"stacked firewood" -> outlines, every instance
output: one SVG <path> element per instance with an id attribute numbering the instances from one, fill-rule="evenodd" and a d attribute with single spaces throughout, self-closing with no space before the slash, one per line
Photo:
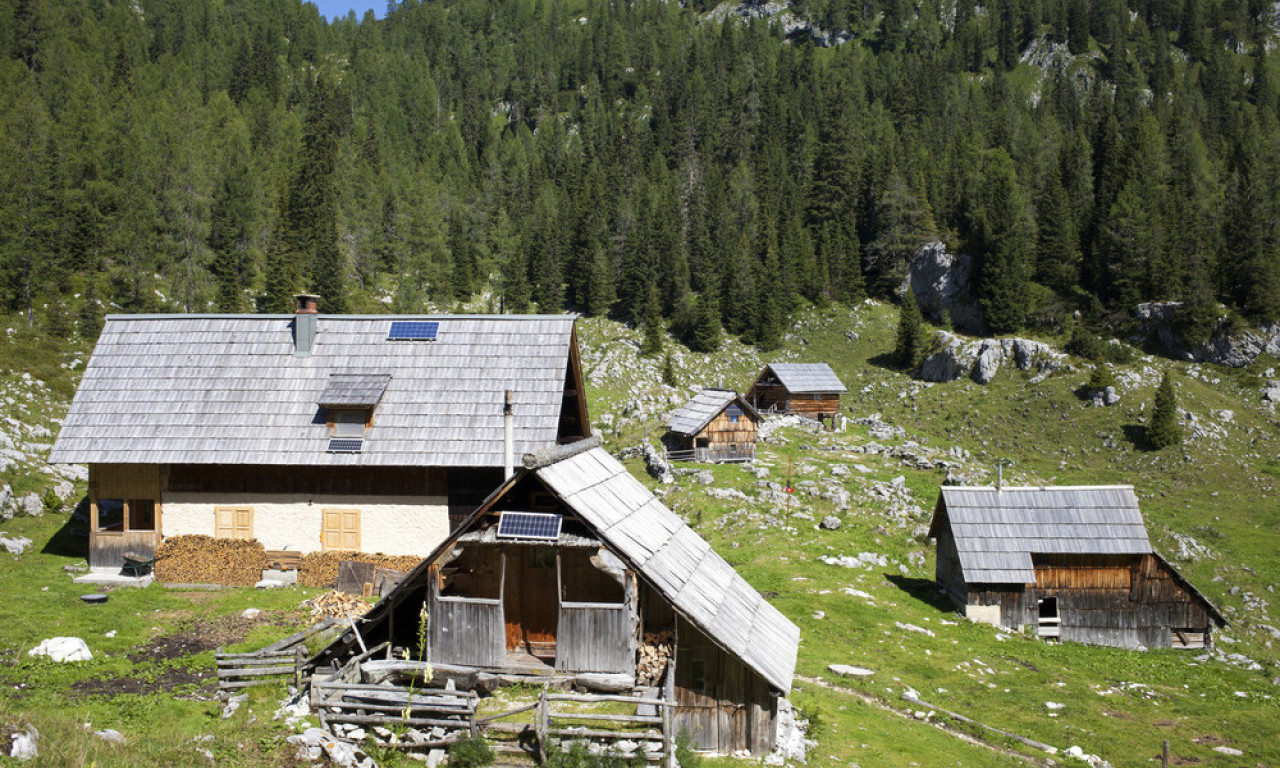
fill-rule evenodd
<path id="1" fill-rule="evenodd" d="M 333 591 L 318 596 L 302 603 L 301 607 L 310 610 L 312 623 L 325 618 L 343 618 L 347 617 L 356 618 L 362 616 L 371 608 L 370 604 L 355 596 L 341 592 Z"/>
<path id="2" fill-rule="evenodd" d="M 640 650 L 637 672 L 637 684 L 643 686 L 654 686 L 658 685 L 673 653 L 673 633 L 669 630 L 655 633 L 644 633 L 643 640 Z"/>
<path id="3" fill-rule="evenodd" d="M 422 558 L 411 556 L 392 556 L 354 552 L 314 552 L 303 555 L 299 568 L 299 582 L 306 586 L 326 588 L 333 588 L 337 581 L 341 561 L 355 561 L 371 563 L 379 567 L 408 572 L 417 566 Z"/>
<path id="4" fill-rule="evenodd" d="M 261 580 L 265 557 L 264 545 L 255 540 L 217 538 L 201 535 L 186 535 L 167 538 L 156 550 L 155 577 L 158 581 L 170 583 L 193 583 L 235 586 L 252 586 Z"/>

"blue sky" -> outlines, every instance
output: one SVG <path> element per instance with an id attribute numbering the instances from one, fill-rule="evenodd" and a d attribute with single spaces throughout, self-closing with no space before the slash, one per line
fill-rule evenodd
<path id="1" fill-rule="evenodd" d="M 366 10 L 372 9 L 378 18 L 385 16 L 386 6 L 386 0 L 308 0 L 318 7 L 322 15 L 330 20 L 336 17 L 345 17 L 349 10 L 355 10 L 357 20 L 363 18 Z"/>

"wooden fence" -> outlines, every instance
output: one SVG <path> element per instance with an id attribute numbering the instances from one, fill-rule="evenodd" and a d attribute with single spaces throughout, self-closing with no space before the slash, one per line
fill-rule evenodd
<path id="1" fill-rule="evenodd" d="M 306 641 L 309 637 L 334 627 L 334 619 L 327 619 L 300 632 L 253 652 L 236 654 L 224 652 L 219 648 L 215 655 L 215 665 L 220 693 L 229 694 L 239 689 L 268 682 L 291 681 L 300 691 L 306 680 L 304 667 L 307 659 Z"/>

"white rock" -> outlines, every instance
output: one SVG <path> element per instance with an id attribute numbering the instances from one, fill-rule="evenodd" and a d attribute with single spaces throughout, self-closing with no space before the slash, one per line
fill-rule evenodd
<path id="1" fill-rule="evenodd" d="M 17 506 L 22 513 L 33 517 L 38 517 L 42 515 L 44 511 L 44 507 L 43 502 L 39 495 L 33 492 L 25 495 L 17 500 Z"/>
<path id="2" fill-rule="evenodd" d="M 33 542 L 28 538 L 20 536 L 9 537 L 4 534 L 0 534 L 0 545 L 11 554 L 16 555 L 21 555 Z"/>
<path id="3" fill-rule="evenodd" d="M 127 742 L 124 736 L 119 732 L 113 729 L 101 729 L 103 730 L 94 731 L 93 735 L 106 741 L 122 744 L 126 744 Z"/>
<path id="4" fill-rule="evenodd" d="M 37 745 L 39 733 L 32 725 L 28 724 L 25 731 L 11 734 L 10 740 L 11 744 L 10 757 L 23 761 L 34 759 L 39 756 Z"/>
<path id="5" fill-rule="evenodd" d="M 1065 705 L 1061 703 L 1050 701 L 1044 703 L 1045 709 L 1054 710 L 1059 710 L 1063 709 Z"/>
<path id="6" fill-rule="evenodd" d="M 242 617 L 249 619 L 255 619 L 262 613 L 261 609 L 253 608 L 248 608 L 241 612 Z"/>
<path id="7" fill-rule="evenodd" d="M 932 631 L 913 624 L 899 622 L 895 622 L 896 627 L 903 630 L 914 632 L 926 635 L 930 637 L 936 637 L 935 633 Z"/>
<path id="8" fill-rule="evenodd" d="M 92 659 L 92 654 L 85 641 L 77 637 L 54 637 L 43 641 L 36 647 L 29 651 L 29 656 L 46 656 L 56 662 L 87 661 Z"/>
<path id="9" fill-rule="evenodd" d="M 835 673 L 843 676 L 864 677 L 873 675 L 875 671 L 868 669 L 854 666 L 838 664 L 828 665 L 829 670 Z"/>
<path id="10" fill-rule="evenodd" d="M 1225 746 L 1217 746 L 1212 749 L 1219 753 L 1230 756 L 1241 756 L 1244 754 L 1241 750 Z"/>

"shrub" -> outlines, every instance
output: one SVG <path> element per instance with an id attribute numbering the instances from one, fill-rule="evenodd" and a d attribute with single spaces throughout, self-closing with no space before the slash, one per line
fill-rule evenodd
<path id="1" fill-rule="evenodd" d="M 1091 375 L 1088 385 L 1090 390 L 1100 390 L 1116 386 L 1116 379 L 1110 366 L 1104 363 L 1096 365 Z"/>
<path id="2" fill-rule="evenodd" d="M 459 740 L 448 749 L 448 765 L 452 768 L 477 768 L 492 765 L 494 761 L 494 754 L 488 743 L 481 737 L 467 737 Z"/>

